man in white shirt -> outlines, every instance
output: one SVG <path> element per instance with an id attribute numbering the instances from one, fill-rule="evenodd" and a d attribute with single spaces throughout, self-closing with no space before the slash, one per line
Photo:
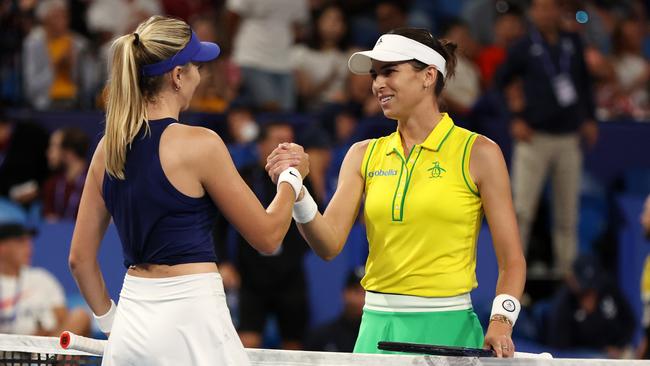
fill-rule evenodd
<path id="1" fill-rule="evenodd" d="M 267 110 L 293 111 L 295 104 L 295 93 L 290 60 L 290 50 L 294 42 L 294 27 L 307 22 L 309 18 L 308 5 L 306 0 L 267 0 L 263 1 L 249 0 L 227 0 L 226 7 L 228 11 L 230 23 L 230 32 L 234 39 L 232 56 L 234 63 L 241 67 L 242 77 L 242 89 L 240 93 L 244 103 L 258 109 Z"/>
<path id="2" fill-rule="evenodd" d="M 66 307 L 64 290 L 58 281 L 46 269 L 30 267 L 32 248 L 32 237 L 35 232 L 18 223 L 0 223 L 0 333 L 57 336 L 64 330 L 68 330 L 78 334 L 86 335 L 90 333 L 90 318 L 86 312 L 80 309 L 69 311 Z"/>

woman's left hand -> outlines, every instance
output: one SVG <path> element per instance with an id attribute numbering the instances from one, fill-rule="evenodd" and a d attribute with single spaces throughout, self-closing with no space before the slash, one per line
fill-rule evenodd
<path id="1" fill-rule="evenodd" d="M 498 321 L 490 321 L 484 342 L 484 348 L 487 349 L 492 348 L 494 351 L 497 357 L 514 357 L 515 347 L 511 338 L 512 332 L 512 327 L 508 324 Z"/>

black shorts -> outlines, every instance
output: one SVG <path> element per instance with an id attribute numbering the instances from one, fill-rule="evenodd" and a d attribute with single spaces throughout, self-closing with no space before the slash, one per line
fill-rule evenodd
<path id="1" fill-rule="evenodd" d="M 286 341 L 302 341 L 306 329 L 308 318 L 308 306 L 306 290 L 304 285 L 288 287 L 281 290 L 253 290 L 249 288 L 241 287 L 239 295 L 239 332 L 250 332 L 263 333 L 269 315 L 275 315 L 276 317 L 281 337 Z"/>

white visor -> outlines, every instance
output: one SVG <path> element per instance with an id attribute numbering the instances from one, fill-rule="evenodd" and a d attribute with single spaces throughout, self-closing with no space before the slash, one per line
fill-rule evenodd
<path id="1" fill-rule="evenodd" d="M 407 61 L 414 59 L 434 67 L 445 77 L 446 71 L 446 61 L 440 54 L 428 46 L 406 37 L 394 34 L 384 34 L 378 40 L 372 50 L 359 52 L 354 53 L 349 59 L 348 64 L 350 71 L 356 74 L 368 74 L 372 67 L 372 60 L 387 62 Z"/>

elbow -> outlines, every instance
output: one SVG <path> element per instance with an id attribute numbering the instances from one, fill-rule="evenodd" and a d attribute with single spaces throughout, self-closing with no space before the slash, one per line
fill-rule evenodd
<path id="1" fill-rule="evenodd" d="M 79 270 L 79 269 L 81 262 L 80 257 L 72 252 L 71 252 L 68 258 L 68 266 L 74 278 L 75 276 L 76 278 L 76 274 Z"/>
<path id="2" fill-rule="evenodd" d="M 324 249 L 316 253 L 322 259 L 328 262 L 332 261 L 335 258 L 339 255 L 342 250 L 344 243 L 337 243 L 336 247 Z"/>
<path id="3" fill-rule="evenodd" d="M 78 253 L 71 251 L 68 260 L 68 266 L 70 270 L 73 277 L 77 278 L 81 272 L 83 272 L 85 268 L 91 268 L 87 266 L 91 266 L 96 264 L 96 259 L 86 257 Z"/>
<path id="4" fill-rule="evenodd" d="M 319 254 L 319 257 L 324 260 L 328 262 L 332 261 L 336 257 L 338 253 L 321 253 L 323 254 Z"/>
<path id="5" fill-rule="evenodd" d="M 263 255 L 272 255 L 276 253 L 280 248 L 284 239 L 284 233 L 274 230 L 271 234 L 263 236 L 260 240 L 256 249 Z"/>
<path id="6" fill-rule="evenodd" d="M 261 254 L 270 256 L 275 254 L 278 252 L 282 245 L 282 239 L 278 239 L 280 240 L 265 240 L 265 242 L 258 246 L 257 250 L 261 253 Z"/>

